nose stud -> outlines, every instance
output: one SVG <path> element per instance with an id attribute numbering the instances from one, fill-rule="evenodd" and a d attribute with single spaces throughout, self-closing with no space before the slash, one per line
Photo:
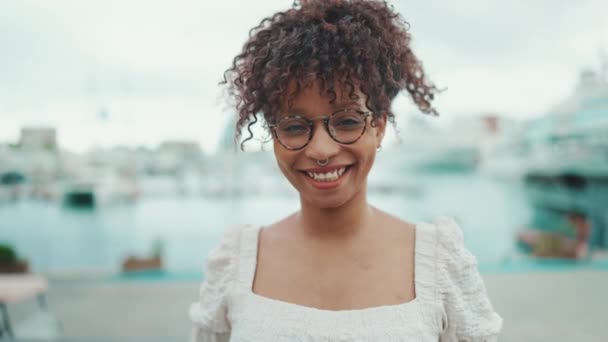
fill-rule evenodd
<path id="1" fill-rule="evenodd" d="M 317 165 L 322 166 L 326 166 L 328 164 L 329 160 L 329 158 L 325 159 L 324 161 L 318 160 L 316 160 Z"/>

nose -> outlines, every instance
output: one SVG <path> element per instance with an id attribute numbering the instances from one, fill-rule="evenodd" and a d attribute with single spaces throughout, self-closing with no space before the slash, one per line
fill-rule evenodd
<path id="1" fill-rule="evenodd" d="M 325 124 L 321 121 L 316 121 L 313 130 L 313 134 L 309 143 L 305 149 L 305 155 L 310 158 L 316 160 L 325 160 L 330 159 L 337 155 L 340 149 L 340 144 L 333 140 L 326 128 Z"/>

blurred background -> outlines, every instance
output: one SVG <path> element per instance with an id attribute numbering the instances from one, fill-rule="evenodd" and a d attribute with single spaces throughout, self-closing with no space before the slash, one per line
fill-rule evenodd
<path id="1" fill-rule="evenodd" d="M 188 304 L 196 299 L 204 260 L 227 226 L 239 223 L 268 224 L 298 209 L 298 195 L 281 176 L 261 128 L 243 153 L 234 146 L 234 111 L 218 83 L 247 38 L 248 31 L 264 17 L 291 6 L 291 0 L 239 1 L 68 1 L 3 0 L 0 4 L 0 270 L 1 340 L 106 341 L 151 341 L 186 340 L 189 333 Z M 404 94 L 393 103 L 398 125 L 390 131 L 369 178 L 369 202 L 410 222 L 430 221 L 439 216 L 453 216 L 464 229 L 466 244 L 476 256 L 494 306 L 506 321 L 501 341 L 607 341 L 606 318 L 608 305 L 608 3 L 599 0 L 567 1 L 500 1 L 418 2 L 390 1 L 411 25 L 414 52 L 421 58 L 430 77 L 443 91 L 436 102 L 440 117 L 424 116 Z"/>

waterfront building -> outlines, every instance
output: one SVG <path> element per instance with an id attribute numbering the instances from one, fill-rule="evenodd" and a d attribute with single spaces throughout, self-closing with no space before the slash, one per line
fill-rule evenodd
<path id="1" fill-rule="evenodd" d="M 39 150 L 56 151 L 58 150 L 57 135 L 56 129 L 51 127 L 25 127 L 21 129 L 21 131 L 18 146 L 23 149 L 32 150 Z"/>

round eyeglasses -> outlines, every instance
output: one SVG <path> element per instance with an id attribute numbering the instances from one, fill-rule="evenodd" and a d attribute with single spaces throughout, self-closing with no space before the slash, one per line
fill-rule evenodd
<path id="1" fill-rule="evenodd" d="M 374 113 L 352 109 L 343 109 L 332 113 L 330 116 L 320 116 L 313 118 L 307 118 L 297 115 L 288 116 L 281 119 L 274 124 L 268 125 L 272 130 L 274 135 L 281 145 L 289 150 L 298 150 L 306 147 L 312 138 L 313 134 L 314 121 L 318 120 L 322 120 L 326 130 L 333 140 L 341 144 L 352 144 L 359 140 L 366 130 L 367 124 L 367 117 Z"/>

